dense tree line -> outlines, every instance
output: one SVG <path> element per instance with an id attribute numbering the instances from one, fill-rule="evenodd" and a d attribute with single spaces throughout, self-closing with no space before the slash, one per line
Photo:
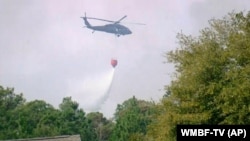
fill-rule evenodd
<path id="1" fill-rule="evenodd" d="M 83 109 L 79 108 L 79 104 L 71 99 L 71 97 L 65 97 L 59 107 L 59 109 L 54 108 L 53 106 L 41 100 L 36 100 L 28 102 L 24 99 L 22 94 L 15 94 L 13 88 L 5 88 L 1 86 L 0 87 L 0 140 L 40 137 L 80 134 L 82 141 L 98 141 L 119 140 L 120 136 L 124 141 L 129 137 L 131 141 L 134 138 L 142 138 L 146 133 L 146 128 L 150 121 L 151 107 L 152 109 L 153 104 L 142 100 L 138 100 L 134 97 L 125 101 L 122 105 L 118 105 L 116 115 L 114 120 L 105 118 L 101 112 L 93 112 L 86 114 Z"/>
<path id="2" fill-rule="evenodd" d="M 22 94 L 15 94 L 13 88 L 6 88 L 0 87 L 0 134 L 0 140 L 9 139 L 22 138 L 43 137 L 61 135 L 65 135 L 80 134 L 82 139 L 97 140 L 97 135 L 92 133 L 94 133 L 94 129 L 91 124 L 90 119 L 87 119 L 86 115 L 83 109 L 79 109 L 78 103 L 72 101 L 70 97 L 64 98 L 61 104 L 59 109 L 56 109 L 51 105 L 41 100 L 36 100 L 28 102 L 24 99 Z"/>
<path id="3" fill-rule="evenodd" d="M 42 100 L 37 100 L 28 102 L 24 99 L 22 94 L 15 94 L 13 88 L 5 88 L 0 86 L 0 140 L 6 139 L 38 137 L 72 134 L 80 134 L 83 141 L 85 140 L 92 141 L 176 141 L 176 124 L 250 124 L 250 20 L 250 12 L 246 13 L 242 12 L 237 13 L 232 12 L 221 19 L 211 19 L 209 22 L 209 27 L 202 29 L 199 36 L 195 37 L 181 33 L 177 35 L 179 42 L 179 47 L 175 50 L 166 53 L 166 59 L 171 63 L 175 64 L 176 71 L 175 76 L 170 85 L 165 87 L 166 92 L 159 103 L 137 99 L 133 97 L 117 105 L 116 111 L 112 120 L 104 117 L 102 113 L 96 112 L 86 114 L 83 109 L 79 108 L 79 104 L 68 97 L 64 98 L 58 109 Z"/>
<path id="4" fill-rule="evenodd" d="M 175 64 L 176 70 L 175 78 L 169 86 L 166 86 L 166 91 L 168 92 L 162 100 L 161 113 L 155 117 L 156 120 L 149 126 L 148 134 L 157 141 L 165 140 L 168 141 L 172 141 L 176 140 L 176 124 L 250 124 L 250 40 L 250 12 L 246 13 L 240 12 L 238 13 L 232 12 L 221 19 L 212 19 L 208 22 L 210 26 L 200 31 L 200 36 L 196 37 L 184 35 L 183 33 L 178 34 L 179 44 L 179 48 L 166 54 L 169 61 Z"/>

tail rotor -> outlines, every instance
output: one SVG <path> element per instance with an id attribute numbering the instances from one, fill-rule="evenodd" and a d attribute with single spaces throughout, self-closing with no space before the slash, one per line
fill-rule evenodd
<path id="1" fill-rule="evenodd" d="M 85 11 L 84 17 L 80 17 L 83 19 L 86 26 L 84 26 L 84 28 L 87 27 L 87 28 L 91 28 L 91 26 L 89 22 L 87 20 L 86 13 Z"/>

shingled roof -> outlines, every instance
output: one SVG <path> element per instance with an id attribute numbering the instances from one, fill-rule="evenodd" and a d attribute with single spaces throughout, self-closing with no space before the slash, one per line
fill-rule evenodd
<path id="1" fill-rule="evenodd" d="M 80 136 L 81 135 L 66 135 L 62 136 L 59 136 L 49 137 L 33 138 L 21 139 L 5 140 L 3 141 L 81 141 Z"/>

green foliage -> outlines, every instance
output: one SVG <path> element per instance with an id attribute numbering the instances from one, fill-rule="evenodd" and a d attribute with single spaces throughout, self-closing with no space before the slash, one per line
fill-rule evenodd
<path id="1" fill-rule="evenodd" d="M 1 86 L 0 87 L 0 105 L 2 115 L 4 113 L 2 112 L 6 112 L 12 110 L 13 110 L 17 107 L 20 106 L 25 103 L 25 99 L 24 99 L 22 94 L 18 94 L 20 95 L 14 93 L 14 88 L 6 88 L 6 89 Z"/>
<path id="2" fill-rule="evenodd" d="M 61 123 L 60 124 L 60 133 L 66 135 L 80 134 L 81 136 L 81 140 L 83 141 L 87 140 L 88 141 L 95 141 L 96 139 L 96 134 L 93 134 L 95 129 L 91 128 L 91 125 L 85 115 L 85 111 L 84 113 L 83 109 L 79 109 L 79 104 L 71 99 L 71 97 L 66 97 L 62 100 L 64 101 L 59 105 L 60 109 L 60 119 Z"/>
<path id="3" fill-rule="evenodd" d="M 124 141 L 138 139 L 142 139 L 146 133 L 147 126 L 151 121 L 151 113 L 152 113 L 151 109 L 153 105 L 153 103 L 140 100 L 137 100 L 134 96 L 133 98 L 126 100 L 122 105 L 118 105 L 117 108 L 115 115 L 116 123 L 115 127 L 112 133 L 111 139 L 109 140 L 114 141 Z"/>
<path id="4" fill-rule="evenodd" d="M 59 118 L 58 118 L 60 114 L 60 112 L 58 110 L 52 109 L 47 114 L 43 115 L 38 124 L 37 124 L 35 129 L 34 130 L 34 136 L 37 137 L 47 137 L 61 135 L 60 132 L 59 128 L 60 126 L 60 122 L 61 122 Z"/>
<path id="5" fill-rule="evenodd" d="M 13 116 L 13 111 L 18 107 L 23 105 L 25 103 L 25 99 L 24 99 L 22 94 L 18 94 L 20 95 L 14 93 L 14 89 L 12 88 L 5 88 L 1 86 L 0 87 L 0 125 L 0 139 L 6 139 L 18 136 L 17 133 L 18 132 L 14 132 L 11 130 L 15 129 L 15 121 L 11 120 L 16 116 L 14 114 Z"/>
<path id="6" fill-rule="evenodd" d="M 83 110 L 78 108 L 78 103 L 71 100 L 71 98 L 69 97 L 64 98 L 59 110 L 55 109 L 52 105 L 48 104 L 44 101 L 40 100 L 36 100 L 32 101 L 26 103 L 22 96 L 22 94 L 18 95 L 14 93 L 14 89 L 9 88 L 5 89 L 0 86 L 0 123 L 0 140 L 9 139 L 27 138 L 36 137 L 45 137 L 61 135 L 66 135 L 81 134 L 82 141 L 86 140 L 91 141 L 96 141 L 96 136 L 90 122 L 87 119 Z"/>
<path id="7" fill-rule="evenodd" d="M 13 131 L 18 130 L 15 132 L 18 132 L 19 136 L 19 137 L 23 138 L 34 137 L 41 134 L 38 134 L 39 126 L 38 127 L 39 123 L 41 127 L 41 119 L 42 119 L 50 114 L 55 111 L 55 110 L 52 105 L 48 104 L 44 101 L 39 100 L 35 100 L 27 103 L 22 106 L 19 107 L 13 112 L 16 113 L 16 114 L 14 119 L 17 125 L 17 128 Z M 48 136 L 52 134 L 53 136 L 53 132 L 48 132 L 48 134 L 43 134 L 43 136 Z"/>
<path id="8" fill-rule="evenodd" d="M 91 124 L 94 129 L 96 134 L 99 141 L 108 141 L 110 137 L 115 124 L 111 121 L 113 120 L 109 120 L 104 117 L 103 118 L 103 114 L 98 112 L 92 112 L 87 114 L 87 119 L 91 121 Z"/>
<path id="9" fill-rule="evenodd" d="M 250 124 L 250 76 L 250 12 L 245 15 L 241 12 L 239 13 L 230 13 L 222 19 L 213 19 L 209 21 L 210 27 L 201 30 L 199 37 L 187 36 L 181 33 L 177 36 L 179 40 L 180 48 L 174 51 L 167 53 L 167 57 L 170 62 L 175 64 L 176 70 L 176 77 L 169 86 L 166 87 L 168 94 L 162 101 L 161 105 L 162 114 L 158 115 L 155 121 L 150 126 L 148 134 L 156 140 L 167 140 L 171 141 L 176 140 L 175 136 L 176 136 L 175 130 L 176 124 Z"/>

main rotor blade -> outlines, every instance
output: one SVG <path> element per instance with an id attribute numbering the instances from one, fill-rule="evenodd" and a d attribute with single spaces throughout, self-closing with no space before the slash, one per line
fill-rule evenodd
<path id="1" fill-rule="evenodd" d="M 107 20 L 98 18 L 86 17 L 87 19 L 91 19 L 104 21 L 109 22 L 113 22 L 113 23 L 117 21 L 115 21 Z"/>
<path id="2" fill-rule="evenodd" d="M 147 24 L 141 23 L 135 23 L 127 22 L 123 22 L 121 23 L 128 24 L 134 24 L 141 25 L 145 25 Z"/>
<path id="3" fill-rule="evenodd" d="M 91 19 L 103 21 L 110 22 L 115 24 L 120 23 L 123 19 L 127 17 L 127 15 L 124 16 L 120 19 L 117 21 L 115 21 L 103 19 L 91 17 L 86 17 L 87 19 Z M 126 22 L 122 22 L 123 23 L 128 24 L 132 24 L 143 25 L 147 25 L 143 23 L 134 23 L 128 22 L 130 23 Z"/>
<path id="4" fill-rule="evenodd" d="M 120 23 L 120 21 L 127 17 L 126 15 L 124 16 L 119 20 L 114 23 Z"/>
<path id="5" fill-rule="evenodd" d="M 119 20 L 118 21 L 114 21 L 103 19 L 90 17 L 85 17 L 88 19 L 101 20 L 102 21 L 111 22 L 117 24 L 115 23 L 120 23 L 120 21 L 127 17 L 126 15 L 124 16 Z"/>

